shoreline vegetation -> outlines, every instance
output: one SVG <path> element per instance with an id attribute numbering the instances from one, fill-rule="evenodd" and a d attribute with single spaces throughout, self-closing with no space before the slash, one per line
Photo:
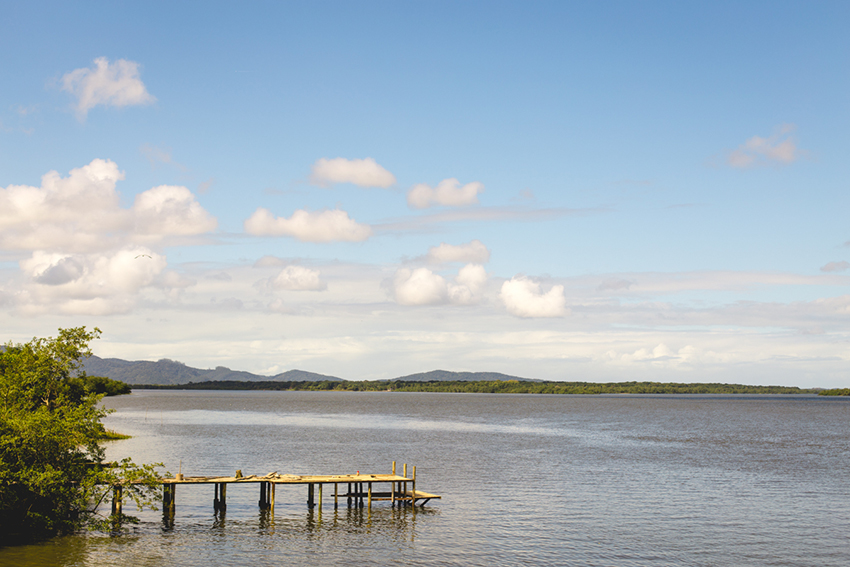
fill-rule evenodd
<path id="1" fill-rule="evenodd" d="M 313 381 L 244 381 L 226 380 L 164 385 L 150 384 L 132 385 L 132 389 L 199 390 L 248 390 L 271 391 L 350 391 L 355 392 L 382 391 L 405 392 L 545 394 L 789 394 L 850 395 L 850 389 L 840 390 L 805 389 L 797 387 L 775 386 L 759 386 L 712 383 L 690 383 L 627 382 L 609 383 L 528 381 L 508 380 L 480 381 Z"/>
<path id="2" fill-rule="evenodd" d="M 77 328 L 59 329 L 58 337 L 36 338 L 24 344 L 7 343 L 0 351 L 0 546 L 22 544 L 88 528 L 117 533 L 138 519 L 115 509 L 110 513 L 102 508 L 115 487 L 120 487 L 125 502 L 134 501 L 138 508 L 153 507 L 160 492 L 158 465 L 150 464 L 137 465 L 129 457 L 114 463 L 106 463 L 104 442 L 125 439 L 129 436 L 106 429 L 102 420 L 112 411 L 101 404 L 103 397 L 130 393 L 130 386 L 119 381 L 81 373 L 82 360 L 91 355 L 89 343 L 100 336 L 100 329 Z"/>

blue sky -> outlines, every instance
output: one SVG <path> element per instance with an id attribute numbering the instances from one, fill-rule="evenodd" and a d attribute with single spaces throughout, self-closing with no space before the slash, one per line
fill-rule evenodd
<path id="1" fill-rule="evenodd" d="M 341 2 L 217 4 L 31 2 L 2 7 L 0 35 L 0 307 L 8 340 L 20 341 L 82 324 L 103 328 L 95 353 L 131 359 L 173 358 L 200 367 L 222 365 L 271 375 L 295 367 L 352 379 L 375 379 L 434 369 L 498 371 L 534 378 L 599 381 L 637 380 L 772 383 L 806 386 L 847 386 L 850 301 L 848 203 L 850 8 L 843 2 L 534 2 Z"/>

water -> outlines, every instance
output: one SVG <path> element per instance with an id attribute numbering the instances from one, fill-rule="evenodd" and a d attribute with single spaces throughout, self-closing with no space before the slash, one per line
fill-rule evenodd
<path id="1" fill-rule="evenodd" d="M 389 472 L 392 460 L 417 466 L 417 488 L 444 496 L 415 512 L 377 503 L 369 510 L 334 509 L 326 496 L 323 514 L 306 509 L 306 487 L 278 487 L 274 519 L 258 510 L 258 485 L 229 486 L 226 518 L 215 518 L 212 508 L 213 487 L 179 487 L 174 530 L 164 529 L 159 512 L 142 512 L 142 523 L 126 536 L 96 534 L 59 538 L 41 545 L 0 550 L 0 565 L 122 566 L 169 565 L 203 566 L 218 565 L 560 565 L 593 566 L 734 565 L 847 566 L 850 560 L 850 400 L 805 396 L 563 396 L 394 393 L 284 392 L 185 392 L 139 391 L 106 401 L 118 411 L 108 418 L 108 426 L 135 437 L 109 444 L 109 459 L 131 456 L 138 462 L 162 461 L 171 473 L 215 475 L 283 473 L 329 474 Z"/>

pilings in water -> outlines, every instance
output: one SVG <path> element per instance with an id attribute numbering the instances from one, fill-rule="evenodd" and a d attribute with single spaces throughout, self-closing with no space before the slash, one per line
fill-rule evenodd
<path id="1" fill-rule="evenodd" d="M 362 475 L 358 472 L 353 475 L 281 475 L 275 472 L 264 476 L 242 476 L 240 470 L 235 477 L 185 477 L 181 474 L 173 479 L 162 479 L 163 491 L 163 515 L 167 525 L 172 522 L 176 506 L 176 484 L 214 484 L 213 508 L 215 513 L 225 513 L 227 506 L 226 493 L 228 484 L 259 483 L 259 508 L 274 513 L 276 485 L 307 484 L 307 509 L 317 508 L 321 512 L 323 501 L 323 487 L 327 484 L 334 484 L 334 509 L 338 509 L 340 498 L 344 498 L 348 508 L 370 508 L 375 501 L 389 501 L 392 506 L 416 506 L 417 502 L 423 505 L 432 499 L 441 499 L 438 495 L 416 490 L 416 466 L 412 467 L 412 475 L 408 477 L 408 466 L 404 463 L 402 476 L 396 475 L 396 462 L 392 462 L 392 474 L 372 474 Z M 113 514 L 121 509 L 121 488 L 116 486 L 113 490 Z M 376 490 L 375 485 L 390 483 L 388 492 Z M 340 484 L 345 488 L 345 493 L 340 493 Z"/>

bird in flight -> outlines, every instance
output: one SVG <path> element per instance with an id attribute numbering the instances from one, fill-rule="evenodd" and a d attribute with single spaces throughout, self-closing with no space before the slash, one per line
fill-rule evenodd
<path id="1" fill-rule="evenodd" d="M 142 257 L 153 258 L 150 255 L 146 254 L 139 254 L 141 255 L 137 255 L 134 259 L 137 259 Z"/>

